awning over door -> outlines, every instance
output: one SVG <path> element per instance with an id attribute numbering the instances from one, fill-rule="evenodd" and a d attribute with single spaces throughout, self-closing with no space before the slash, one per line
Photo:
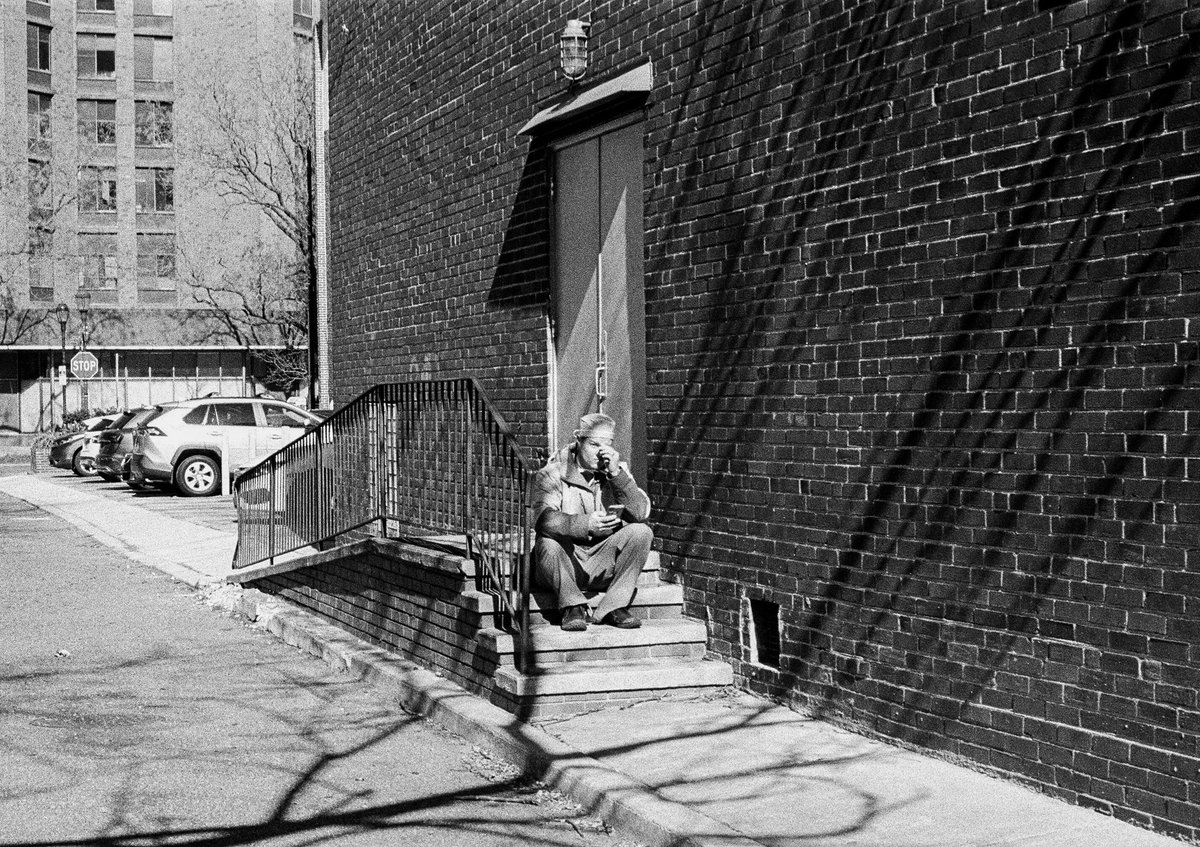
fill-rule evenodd
<path id="1" fill-rule="evenodd" d="M 652 65 L 648 62 L 616 77 L 583 91 L 570 93 L 566 98 L 555 104 L 541 110 L 519 130 L 519 134 L 535 134 L 580 118 L 590 113 L 616 107 L 627 103 L 631 105 L 640 99 L 644 100 L 652 87 Z"/>

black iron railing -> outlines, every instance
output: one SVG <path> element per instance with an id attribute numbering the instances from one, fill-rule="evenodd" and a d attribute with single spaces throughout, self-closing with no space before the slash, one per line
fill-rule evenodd
<path id="1" fill-rule="evenodd" d="M 321 549 L 374 536 L 399 539 L 465 554 L 476 563 L 477 588 L 493 596 L 498 627 L 527 631 L 530 551 L 529 481 L 535 469 L 474 379 L 460 379 L 387 384 L 372 388 L 295 441 L 238 476 L 235 485 L 239 538 L 233 567 L 240 568 L 307 548 Z"/>

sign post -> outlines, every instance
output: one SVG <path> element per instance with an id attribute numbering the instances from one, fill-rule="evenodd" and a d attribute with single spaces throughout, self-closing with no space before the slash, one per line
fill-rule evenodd
<path id="1" fill-rule="evenodd" d="M 74 355 L 70 362 L 70 372 L 74 377 L 83 381 L 81 388 L 82 397 L 81 404 L 85 413 L 89 410 L 88 385 L 87 381 L 96 376 L 99 370 L 99 363 L 97 357 L 89 351 L 81 350 Z"/>

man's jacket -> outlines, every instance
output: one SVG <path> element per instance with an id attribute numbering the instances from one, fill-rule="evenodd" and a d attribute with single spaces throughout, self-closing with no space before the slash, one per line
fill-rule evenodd
<path id="1" fill-rule="evenodd" d="M 589 543 L 588 517 L 591 512 L 604 510 L 608 505 L 620 504 L 625 507 L 622 517 L 624 522 L 643 522 L 649 517 L 650 501 L 646 493 L 638 487 L 626 463 L 622 462 L 613 476 L 585 474 L 576 463 L 575 445 L 570 445 L 559 450 L 540 470 L 535 478 L 532 499 L 535 527 L 538 535 L 583 544 Z"/>

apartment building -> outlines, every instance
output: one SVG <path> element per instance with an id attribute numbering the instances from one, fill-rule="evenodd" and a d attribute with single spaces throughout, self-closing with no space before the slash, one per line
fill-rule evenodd
<path id="1" fill-rule="evenodd" d="M 0 204 L 0 386 L 0 430 L 32 431 L 47 428 L 86 401 L 92 408 L 137 405 L 216 391 L 225 394 L 257 393 L 268 386 L 270 352 L 304 346 L 305 298 L 281 297 L 296 249 L 268 208 L 238 188 L 229 170 L 240 155 L 284 171 L 269 144 L 288 99 L 277 92 L 303 80 L 312 60 L 313 0 L 29 0 L 0 6 L 0 177 L 4 187 Z M 58 369 L 84 346 L 99 358 L 100 371 L 86 386 L 71 377 L 63 383 Z M 286 189 L 307 191 L 293 176 Z"/>

